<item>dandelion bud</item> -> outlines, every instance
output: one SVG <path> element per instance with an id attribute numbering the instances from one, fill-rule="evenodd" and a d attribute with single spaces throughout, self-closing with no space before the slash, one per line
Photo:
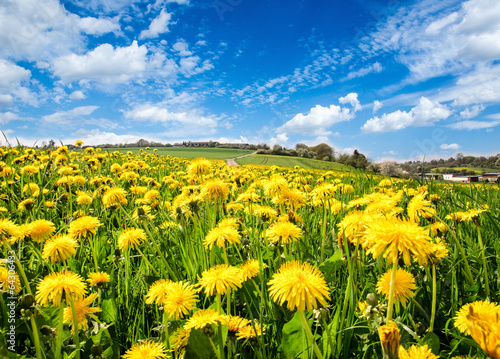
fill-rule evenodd
<path id="1" fill-rule="evenodd" d="M 211 324 L 208 324 L 201 329 L 201 330 L 203 334 L 209 337 L 211 337 L 213 336 L 215 332 Z"/>
<path id="2" fill-rule="evenodd" d="M 35 297 L 31 294 L 25 294 L 19 298 L 19 303 L 22 309 L 29 309 L 33 307 L 35 303 Z"/>
<path id="3" fill-rule="evenodd" d="M 376 294 L 374 293 L 369 293 L 366 298 L 366 301 L 369 306 L 376 307 L 378 304 L 378 299 Z"/>
<path id="4" fill-rule="evenodd" d="M 398 359 L 399 357 L 400 335 L 399 330 L 397 326 L 394 322 L 390 321 L 387 325 L 382 325 L 384 326 L 379 327 L 379 333 L 381 342 L 383 349 L 385 355 L 384 358 L 386 357 L 390 359 Z"/>
<path id="5" fill-rule="evenodd" d="M 41 334 L 44 336 L 51 336 L 55 335 L 55 330 L 49 326 L 45 325 L 43 325 L 40 329 Z"/>

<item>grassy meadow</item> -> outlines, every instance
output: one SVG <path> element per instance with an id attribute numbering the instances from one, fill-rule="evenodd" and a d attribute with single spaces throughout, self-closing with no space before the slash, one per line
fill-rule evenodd
<path id="1" fill-rule="evenodd" d="M 107 149 L 108 152 L 114 152 L 115 150 L 126 154 L 130 152 L 135 155 L 139 154 L 142 152 L 153 152 L 158 155 L 177 157 L 191 159 L 203 157 L 209 159 L 226 159 L 233 158 L 252 153 L 255 151 L 238 149 L 220 148 L 206 148 L 184 147 L 159 147 L 157 148 L 149 148 L 147 151 L 143 148 L 131 148 L 111 149 Z"/>
<path id="2" fill-rule="evenodd" d="M 343 171 L 348 172 L 357 170 L 351 167 L 339 163 L 316 160 L 298 157 L 294 157 L 271 155 L 260 155 L 254 155 L 248 156 L 235 160 L 239 165 L 263 165 L 268 166 L 291 167 L 297 166 L 301 168 L 310 169 L 315 169 L 339 171 Z"/>
<path id="3" fill-rule="evenodd" d="M 338 358 L 500 358 L 500 318 L 498 269 L 500 264 L 499 217 L 500 190 L 498 186 L 422 183 L 351 171 L 339 166 L 320 171 L 316 162 L 293 158 L 250 156 L 237 161 L 247 166 L 231 167 L 222 162 L 195 158 L 195 151 L 174 148 L 142 151 L 105 151 L 90 148 L 72 153 L 63 146 L 52 152 L 22 148 L 1 148 L 0 234 L 3 263 L 0 267 L 1 313 L 0 357 L 19 358 Z M 218 159 L 241 155 L 233 150 L 203 149 L 203 156 Z"/>

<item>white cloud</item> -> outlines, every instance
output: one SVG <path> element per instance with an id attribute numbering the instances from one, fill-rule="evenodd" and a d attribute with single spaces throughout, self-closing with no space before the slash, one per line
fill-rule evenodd
<path id="1" fill-rule="evenodd" d="M 346 80 L 347 80 L 355 78 L 363 77 L 371 73 L 380 73 L 383 69 L 382 65 L 378 62 L 375 62 L 375 63 L 368 66 L 355 71 L 353 71 L 349 72 L 345 79 Z"/>
<path id="2" fill-rule="evenodd" d="M 362 107 L 358 99 L 358 94 L 356 93 L 350 93 L 344 97 L 340 97 L 339 99 L 339 103 L 344 104 L 348 103 L 353 107 L 355 112 L 360 110 L 363 108 Z"/>
<path id="3" fill-rule="evenodd" d="M 167 0 L 167 3 L 176 3 L 180 5 L 189 5 L 189 0 Z"/>
<path id="4" fill-rule="evenodd" d="M 70 99 L 77 100 L 85 99 L 86 97 L 86 96 L 82 91 L 78 90 L 77 91 L 73 91 L 69 96 Z"/>
<path id="5" fill-rule="evenodd" d="M 475 106 L 470 107 L 472 108 L 467 108 L 460 112 L 460 117 L 464 119 L 470 119 L 478 116 L 480 112 L 484 110 L 486 106 L 482 105 L 477 105 Z"/>
<path id="6" fill-rule="evenodd" d="M 0 107 L 6 107 L 10 106 L 13 100 L 13 98 L 11 95 L 7 94 L 0 94 Z"/>
<path id="7" fill-rule="evenodd" d="M 15 88 L 20 86 L 22 81 L 28 80 L 31 76 L 31 72 L 24 68 L 3 59 L 0 59 L 0 90 L 6 90 Z"/>
<path id="8" fill-rule="evenodd" d="M 157 38 L 160 34 L 169 32 L 168 26 L 172 17 L 172 13 L 169 13 L 162 9 L 160 13 L 156 18 L 152 20 L 148 29 L 141 32 L 138 39 Z"/>
<path id="9" fill-rule="evenodd" d="M 181 39 L 175 43 L 174 44 L 172 47 L 174 50 L 178 52 L 180 56 L 190 56 L 193 54 L 192 52 L 188 50 L 188 45 L 185 40 Z"/>
<path id="10" fill-rule="evenodd" d="M 383 107 L 383 103 L 377 100 L 375 100 L 373 104 L 373 113 L 376 113 L 379 109 Z"/>
<path id="11" fill-rule="evenodd" d="M 457 150 L 461 148 L 461 146 L 456 143 L 451 143 L 453 144 L 441 144 L 440 147 L 441 149 L 446 150 Z"/>
<path id="12" fill-rule="evenodd" d="M 411 126 L 419 127 L 420 126 L 431 126 L 436 122 L 447 118 L 453 113 L 447 106 L 439 104 L 437 101 L 432 101 L 425 97 L 421 97 L 418 105 L 412 108 L 410 112 L 402 111 L 398 110 L 388 114 L 384 113 L 381 117 L 374 117 L 370 119 L 361 127 L 362 131 L 366 133 L 396 131 Z"/>
<path id="13" fill-rule="evenodd" d="M 0 112 L 0 124 L 3 125 L 4 125 L 14 120 L 20 119 L 18 118 L 20 117 L 16 114 L 8 111 L 9 112 Z"/>
<path id="14" fill-rule="evenodd" d="M 128 81 L 144 72 L 146 68 L 146 59 L 147 49 L 144 45 L 138 46 L 135 40 L 130 46 L 113 48 L 110 44 L 103 44 L 84 55 L 80 55 L 72 54 L 59 57 L 53 60 L 53 66 L 54 74 L 59 77 L 64 81 L 69 82 L 80 80 L 93 80 L 102 82 L 107 84 L 122 83 Z"/>
<path id="15" fill-rule="evenodd" d="M 332 133 L 326 130 L 334 124 L 337 123 L 351 120 L 356 115 L 347 108 L 334 105 L 330 105 L 330 107 L 324 107 L 320 105 L 317 105 L 310 109 L 309 113 L 305 115 L 301 113 L 296 115 L 282 126 L 277 129 L 277 133 L 306 133 L 312 136 L 327 135 Z"/>
<path id="16" fill-rule="evenodd" d="M 131 110 L 122 112 L 126 119 L 132 120 L 149 124 L 162 124 L 170 130 L 163 135 L 170 137 L 179 137 L 193 135 L 205 135 L 215 133 L 218 126 L 219 117 L 211 115 L 207 116 L 203 114 L 201 110 L 197 109 L 175 112 L 170 110 L 164 104 L 144 104 L 136 107 Z"/>
<path id="17" fill-rule="evenodd" d="M 486 121 L 472 121 L 466 120 L 468 121 L 463 121 L 454 123 L 447 126 L 455 130 L 474 130 L 487 129 L 495 127 L 499 125 L 500 125 L 500 120 Z"/>
<path id="18" fill-rule="evenodd" d="M 104 132 L 99 129 L 85 130 L 81 129 L 71 134 L 73 138 L 64 140 L 63 143 L 73 143 L 77 140 L 81 140 L 84 141 L 85 145 L 89 145 L 94 146 L 103 144 L 134 143 L 142 138 L 146 138 L 153 141 L 158 141 L 154 134 L 146 134 L 148 135 L 140 134 L 129 134 L 119 135 L 112 132 Z"/>
<path id="19" fill-rule="evenodd" d="M 100 35 L 111 32 L 116 32 L 120 30 L 120 26 L 118 22 L 119 18 L 115 18 L 111 20 L 106 18 L 85 17 L 78 19 L 78 25 L 83 32 L 87 34 L 94 35 Z"/>
<path id="20" fill-rule="evenodd" d="M 100 106 L 81 106 L 75 108 L 71 110 L 63 111 L 59 111 L 54 113 L 50 115 L 43 116 L 41 119 L 47 123 L 59 125 L 68 125 L 72 120 L 81 118 L 89 115 L 93 113 Z"/>

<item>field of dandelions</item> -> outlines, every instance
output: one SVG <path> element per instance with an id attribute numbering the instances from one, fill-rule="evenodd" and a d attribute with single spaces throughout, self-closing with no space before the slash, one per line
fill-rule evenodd
<path id="1" fill-rule="evenodd" d="M 0 149 L 0 237 L 3 262 L 0 266 L 1 314 L 0 357 L 17 358 L 353 358 L 500 358 L 499 253 L 499 189 L 497 185 L 456 185 L 399 180 L 363 173 L 346 173 L 260 166 L 230 167 L 221 161 L 190 160 L 158 155 L 151 148 L 137 154 L 101 151 L 91 148 L 71 152 L 64 145 L 50 152 L 21 147 Z"/>

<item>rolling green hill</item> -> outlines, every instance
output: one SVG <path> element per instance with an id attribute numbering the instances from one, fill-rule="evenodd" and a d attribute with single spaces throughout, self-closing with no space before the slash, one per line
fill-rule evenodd
<path id="1" fill-rule="evenodd" d="M 316 160 L 297 157 L 280 156 L 270 155 L 252 155 L 234 160 L 241 165 L 260 165 L 290 167 L 298 166 L 302 168 L 311 169 L 318 169 L 340 171 L 359 171 L 352 167 L 333 162 L 329 162 Z"/>
<path id="2" fill-rule="evenodd" d="M 191 148 L 181 147 L 160 147 L 158 148 L 150 148 L 147 150 L 144 148 L 122 148 L 102 149 L 110 152 L 119 151 L 124 153 L 131 152 L 135 154 L 139 153 L 141 149 L 148 153 L 153 153 L 164 156 L 169 155 L 175 157 L 180 157 L 190 159 L 202 157 L 209 159 L 224 159 L 233 158 L 254 152 L 249 150 L 221 148 L 197 148 L 189 147 Z"/>

